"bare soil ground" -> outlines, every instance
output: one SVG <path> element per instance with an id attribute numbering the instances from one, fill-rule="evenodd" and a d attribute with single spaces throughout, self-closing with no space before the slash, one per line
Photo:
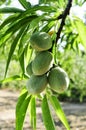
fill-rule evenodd
<path id="1" fill-rule="evenodd" d="M 17 101 L 19 94 L 19 92 L 8 90 L 10 89 L 1 89 L 0 92 L 0 130 L 15 130 L 15 109 Z M 66 115 L 71 128 L 71 130 L 86 130 L 86 103 L 70 103 L 64 102 L 66 103 L 61 103 L 63 109 Z M 45 130 L 42 119 L 40 105 L 37 105 L 37 130 Z M 57 117 L 56 117 L 54 112 L 53 111 L 53 115 L 55 122 L 56 126 L 56 130 L 66 130 L 62 124 Z M 24 129 L 22 130 L 32 130 L 30 126 L 29 120 L 29 116 L 28 114 L 25 120 L 24 127 Z"/>

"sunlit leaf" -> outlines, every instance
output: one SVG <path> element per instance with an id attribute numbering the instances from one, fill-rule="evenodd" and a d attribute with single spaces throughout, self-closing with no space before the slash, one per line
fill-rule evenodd
<path id="1" fill-rule="evenodd" d="M 27 90 L 23 90 L 23 91 L 20 96 L 17 103 L 16 108 L 16 130 L 22 130 L 23 129 L 23 125 L 25 117 L 27 110 L 31 97 L 30 94 L 29 96 Z"/>
<path id="2" fill-rule="evenodd" d="M 26 97 L 27 97 L 28 92 L 25 88 L 23 89 L 22 89 L 17 102 L 16 109 L 16 113 L 17 115 L 19 111 L 21 106 L 22 106 L 22 104 Z"/>
<path id="3" fill-rule="evenodd" d="M 4 83 L 9 82 L 16 80 L 21 80 L 21 77 L 19 75 L 15 75 L 4 79 L 0 81 L 0 83 Z"/>
<path id="4" fill-rule="evenodd" d="M 60 0 L 58 0 L 58 4 L 59 8 L 60 8 L 67 4 L 67 1 L 65 0 L 66 1 Z"/>
<path id="5" fill-rule="evenodd" d="M 49 96 L 49 99 L 57 115 L 62 122 L 66 128 L 68 130 L 70 130 L 70 127 L 67 120 L 63 110 L 62 109 L 62 108 L 56 96 Z"/>
<path id="6" fill-rule="evenodd" d="M 31 125 L 33 129 L 34 130 L 36 130 L 36 104 L 35 97 L 33 96 L 30 101 L 29 108 L 30 112 L 29 110 L 30 118 Z"/>
<path id="7" fill-rule="evenodd" d="M 81 19 L 77 18 L 78 19 L 74 20 L 74 23 L 80 38 L 81 42 L 86 49 L 86 26 Z"/>
<path id="8" fill-rule="evenodd" d="M 46 130 L 55 130 L 55 125 L 51 114 L 50 111 L 48 103 L 47 98 L 45 95 L 42 101 L 42 107 L 41 105 L 42 109 L 42 115 L 44 124 L 46 128 Z"/>
<path id="9" fill-rule="evenodd" d="M 5 45 L 7 41 L 11 38 L 12 34 L 11 33 L 7 34 L 7 35 L 3 37 L 3 33 L 0 37 L 1 38 L 0 41 L 0 47 L 4 45 L 4 43 Z"/>
<path id="10" fill-rule="evenodd" d="M 50 29 L 54 26 L 55 22 L 53 21 L 51 21 L 47 23 L 41 30 L 45 32 L 49 32 Z"/>

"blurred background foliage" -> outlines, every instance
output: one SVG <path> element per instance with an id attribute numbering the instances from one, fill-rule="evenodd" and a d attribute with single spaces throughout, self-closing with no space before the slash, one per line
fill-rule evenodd
<path id="1" fill-rule="evenodd" d="M 84 11 L 84 19 L 80 19 L 73 14 L 71 13 L 67 18 L 65 22 L 65 25 L 62 31 L 61 36 L 61 37 L 58 42 L 57 46 L 57 50 L 56 57 L 58 64 L 66 70 L 69 76 L 70 80 L 70 84 L 69 88 L 66 92 L 62 94 L 58 94 L 59 99 L 63 101 L 65 100 L 70 101 L 86 101 L 86 66 L 85 68 L 86 62 L 86 50 L 85 52 L 86 46 L 84 43 L 85 43 L 86 39 L 84 35 L 86 34 L 84 29 L 82 28 L 86 28 L 86 22 L 85 24 L 86 19 L 86 15 Z M 43 18 L 41 18 L 41 14 L 36 14 L 36 12 L 30 12 L 32 13 L 34 17 L 30 19 L 33 20 L 29 23 L 26 23 L 29 25 L 29 29 L 32 29 L 30 33 L 32 33 L 36 30 L 37 32 L 38 28 L 42 31 L 46 31 L 47 32 L 52 30 L 53 28 L 52 29 L 53 25 L 55 29 L 54 31 L 57 31 L 60 24 L 60 20 L 55 21 L 53 20 L 49 21 L 49 24 L 46 19 L 50 19 L 49 14 L 55 17 L 50 17 L 53 19 L 60 15 L 63 11 L 66 5 L 65 3 L 67 3 L 67 0 L 63 1 L 63 0 L 56 2 L 56 0 L 53 1 L 55 2 L 52 2 L 52 0 L 45 1 L 47 0 L 39 0 L 39 4 L 46 4 L 51 5 L 58 10 L 51 12 L 44 12 L 43 17 Z M 10 23 L 3 27 L 2 28 L 0 32 L 0 36 L 2 39 L 0 39 L 1 45 L 0 43 L 0 80 L 2 80 L 4 79 L 5 71 L 9 53 L 11 46 L 17 35 L 19 30 L 16 29 L 16 33 L 14 33 L 11 36 L 9 32 L 10 37 L 10 39 L 8 35 L 6 35 L 3 41 L 3 37 L 2 36 L 6 31 L 10 27 L 13 25 L 12 20 Z M 20 41 L 24 40 L 22 41 L 26 43 L 22 45 L 22 42 L 18 43 L 14 52 L 12 55 L 12 57 L 8 68 L 7 77 L 9 77 L 15 75 L 21 75 L 23 74 L 21 64 L 23 63 L 19 62 L 20 57 L 22 57 L 23 52 L 27 53 L 26 49 L 28 45 L 28 39 L 29 31 L 27 31 L 28 26 L 27 25 L 26 31 L 26 35 L 24 34 L 22 34 L 22 39 L 21 37 Z M 9 87 L 13 89 L 13 88 L 20 89 L 25 85 L 25 80 L 23 80 L 21 79 L 20 81 L 16 80 L 18 81 L 13 80 L 12 82 L 2 83 L 0 83 L 1 88 L 5 87 Z M 73 5 L 74 6 L 78 5 L 78 6 L 82 7 L 84 3 L 85 5 L 85 0 L 74 0 Z M 11 1 L 12 0 L 1 0 L 0 3 L 0 5 L 10 5 Z M 0 15 L 0 24 L 4 23 L 3 22 L 3 19 L 5 19 L 4 12 L 3 10 L 2 13 Z M 21 10 L 20 12 L 9 14 L 10 15 L 15 16 L 14 19 L 23 11 Z M 27 7 L 23 5 L 23 8 L 31 8 L 29 7 L 33 5 L 29 2 L 27 3 L 29 3 L 28 7 Z M 55 37 L 55 36 L 53 33 L 52 37 L 52 41 Z M 30 18 L 27 13 L 26 17 Z M 5 44 L 3 44 L 2 45 L 2 41 L 4 43 L 4 41 L 5 40 Z M 16 25 L 16 21 L 14 20 L 14 25 L 15 23 Z M 22 48 L 19 46 L 20 44 L 21 43 Z M 79 26 L 83 27 L 80 29 Z M 81 35 L 80 31 L 83 32 Z M 44 17 L 45 21 L 43 20 Z M 43 12 L 45 10 L 44 8 Z M 77 20 L 78 22 L 78 23 L 76 22 Z M 21 26 L 21 25 L 22 24 L 18 25 Z M 36 17 L 35 19 L 33 18 Z M 20 51 L 18 50 L 21 49 Z"/>
<path id="2" fill-rule="evenodd" d="M 12 0 L 0 0 L 0 5 L 4 5 L 2 4 L 9 5 L 10 4 Z"/>
<path id="3" fill-rule="evenodd" d="M 63 94 L 59 95 L 59 98 L 62 100 L 67 100 L 75 102 L 78 101 L 86 101 L 86 67 L 85 69 L 86 61 L 86 54 L 80 53 L 82 54 L 79 54 L 75 51 L 71 50 L 69 51 L 68 49 L 67 51 L 57 54 L 58 55 L 57 58 L 59 63 L 67 72 L 70 78 L 70 85 L 68 91 L 67 91 Z"/>

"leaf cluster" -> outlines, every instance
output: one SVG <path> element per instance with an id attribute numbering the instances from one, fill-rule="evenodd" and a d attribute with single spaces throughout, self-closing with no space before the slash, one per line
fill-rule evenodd
<path id="1" fill-rule="evenodd" d="M 66 8 L 67 0 L 39 0 L 39 2 L 37 5 L 33 5 L 25 0 L 19 0 L 19 1 L 23 8 L 22 9 L 13 7 L 8 7 L 0 8 L 0 14 L 9 14 L 5 19 L 0 25 L 0 48 L 4 48 L 5 46 L 9 46 L 9 51 L 6 65 L 5 74 L 5 79 L 1 80 L 0 83 L 11 82 L 9 81 L 17 80 L 21 80 L 29 78 L 26 73 L 26 67 L 28 62 L 30 62 L 30 61 L 33 56 L 34 55 L 33 50 L 30 46 L 30 39 L 31 35 L 35 32 L 42 31 L 49 33 L 51 36 L 53 44 L 53 46 L 50 51 L 52 51 L 54 58 L 54 62 L 57 63 L 59 52 L 68 50 L 72 49 L 76 52 L 79 51 L 79 45 L 82 45 L 85 49 L 86 47 L 85 41 L 86 31 L 86 26 L 85 24 L 80 18 L 73 16 L 70 15 L 65 19 L 63 28 L 61 30 L 60 36 L 58 42 L 59 43 L 56 43 L 56 39 L 58 30 L 61 25 L 61 21 L 63 18 L 64 8 Z M 31 124 L 33 130 L 36 130 L 36 99 L 37 97 L 41 99 L 41 107 L 43 119 L 44 124 L 46 128 L 46 130 L 55 130 L 55 124 L 50 110 L 49 103 L 52 105 L 57 115 L 60 119 L 66 128 L 68 130 L 70 130 L 70 128 L 64 113 L 56 97 L 51 94 L 50 92 L 46 91 L 46 95 L 45 93 L 42 98 L 41 94 L 36 97 L 28 94 L 27 90 L 25 88 L 20 95 L 16 108 L 16 130 L 22 130 L 24 121 L 28 107 L 29 107 Z M 6 77 L 10 63 L 16 51 L 17 59 L 19 61 L 22 72 L 22 74 L 14 75 L 11 77 L 6 78 Z M 78 2 L 80 1 L 76 0 L 75 0 L 73 4 L 80 3 L 81 6 L 85 1 Z"/>

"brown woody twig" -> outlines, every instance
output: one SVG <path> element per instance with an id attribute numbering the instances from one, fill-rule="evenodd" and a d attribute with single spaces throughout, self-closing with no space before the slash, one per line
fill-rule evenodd
<path id="1" fill-rule="evenodd" d="M 65 20 L 67 16 L 68 14 L 69 16 L 69 12 L 72 5 L 72 1 L 74 0 L 68 0 L 68 3 L 62 15 L 61 14 L 62 18 L 61 23 L 57 33 L 56 32 L 57 36 L 56 39 L 56 43 L 57 43 L 60 37 L 60 35 L 64 25 L 65 25 Z"/>

